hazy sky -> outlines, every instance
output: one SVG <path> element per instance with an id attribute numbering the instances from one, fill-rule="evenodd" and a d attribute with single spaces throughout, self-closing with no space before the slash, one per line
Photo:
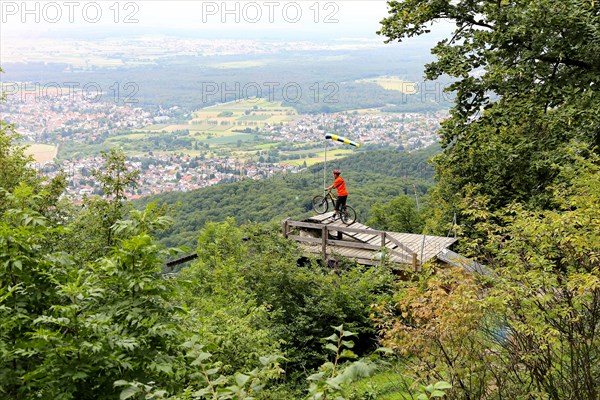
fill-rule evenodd
<path id="1" fill-rule="evenodd" d="M 16 1 L 0 0 L 0 34 L 4 37 L 38 37 L 63 35 L 96 34 L 105 34 L 110 36 L 148 34 L 187 35 L 212 37 L 219 36 L 233 38 L 278 38 L 299 40 L 332 39 L 347 37 L 378 38 L 375 32 L 379 27 L 379 21 L 387 15 L 387 3 L 381 0 L 359 1 L 346 0 L 328 1 L 305 0 L 223 1 L 178 1 L 156 0 L 119 1 L 111 0 L 83 1 L 68 0 L 62 1 Z"/>

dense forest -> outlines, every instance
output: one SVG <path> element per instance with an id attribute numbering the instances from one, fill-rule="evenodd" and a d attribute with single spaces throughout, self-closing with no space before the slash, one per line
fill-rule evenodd
<path id="1" fill-rule="evenodd" d="M 276 55 L 218 55 L 195 57 L 176 57 L 155 63 L 112 68 L 91 68 L 75 69 L 65 64 L 46 63 L 10 64 L 4 65 L 6 81 L 61 82 L 68 82 L 75 71 L 81 82 L 93 82 L 106 89 L 116 82 L 134 82 L 139 89 L 134 96 L 135 104 L 150 110 L 175 106 L 188 113 L 216 103 L 244 99 L 242 88 L 247 84 L 258 85 L 262 97 L 296 108 L 299 113 L 324 113 L 374 107 L 392 106 L 395 111 L 410 112 L 429 112 L 449 109 L 451 96 L 443 94 L 433 82 L 421 85 L 423 64 L 431 58 L 418 48 L 408 48 L 402 53 L 395 54 L 376 48 L 371 50 L 282 52 Z M 396 90 L 387 90 L 377 84 L 359 81 L 386 75 L 399 76 L 410 82 L 415 82 L 417 93 L 408 95 Z M 214 64 L 254 61 L 261 66 L 240 68 L 234 70 L 221 68 Z M 207 84 L 217 84 L 218 90 L 214 94 L 206 89 Z M 448 80 L 440 79 L 436 85 L 443 87 Z M 293 85 L 288 94 L 282 88 L 286 85 Z M 280 84 L 270 86 L 268 82 Z"/>
<path id="2" fill-rule="evenodd" d="M 427 78 L 452 77 L 456 101 L 441 130 L 442 148 L 409 154 L 392 151 L 368 151 L 327 166 L 342 168 L 361 218 L 383 226 L 444 234 L 455 217 L 459 251 L 485 264 L 492 273 L 482 276 L 426 264 L 420 272 L 394 276 L 389 265 L 362 267 L 346 261 L 332 268 L 302 254 L 295 244 L 279 235 L 280 218 L 305 215 L 310 195 L 322 189 L 321 165 L 296 176 L 283 176 L 261 182 L 244 181 L 185 194 L 170 194 L 136 208 L 124 200 L 124 186 L 135 183 L 136 172 L 125 169 L 124 156 L 115 149 L 105 154 L 105 167 L 93 173 L 103 187 L 103 197 L 90 197 L 80 207 L 61 199 L 65 177 L 45 181 L 32 170 L 12 126 L 0 121 L 0 393 L 6 399 L 349 399 L 562 399 L 598 400 L 600 376 L 600 104 L 600 3 L 577 0 L 547 0 L 494 2 L 405 0 L 389 2 L 389 14 L 381 23 L 380 34 L 391 43 L 427 33 L 431 24 L 445 19 L 456 23 L 454 35 L 433 47 L 436 60 L 426 66 Z M 190 243 L 199 258 L 177 274 L 164 274 L 163 263 L 181 250 L 166 248 L 157 241 L 160 236 L 164 243 Z M 429 200 L 419 211 L 412 199 L 411 188 Z M 431 156 L 434 170 L 424 168 L 420 162 Z"/>

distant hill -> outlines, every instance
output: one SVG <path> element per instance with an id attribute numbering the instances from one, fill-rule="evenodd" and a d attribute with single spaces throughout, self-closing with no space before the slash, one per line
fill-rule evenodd
<path id="1" fill-rule="evenodd" d="M 210 187 L 188 192 L 171 192 L 148 197 L 134 202 L 135 207 L 142 207 L 151 202 L 155 201 L 173 208 L 174 224 L 172 228 L 161 235 L 161 242 L 168 246 L 187 246 L 195 249 L 197 234 L 208 221 L 222 221 L 231 216 L 235 218 L 238 223 L 282 221 L 286 218 L 302 218 L 312 214 L 311 201 L 315 195 L 322 193 L 323 183 L 323 164 L 317 164 L 298 174 L 279 175 L 269 179 L 255 181 L 248 179 L 237 182 Z M 420 194 L 424 194 L 433 184 L 434 170 L 426 161 L 439 151 L 438 145 L 432 147 L 412 153 L 390 149 L 378 150 L 368 150 L 327 164 L 327 186 L 332 182 L 331 170 L 335 168 L 341 169 L 350 193 L 348 203 L 356 209 L 359 221 L 367 221 L 372 205 L 378 202 L 383 203 L 402 193 L 413 194 L 413 184 Z"/>

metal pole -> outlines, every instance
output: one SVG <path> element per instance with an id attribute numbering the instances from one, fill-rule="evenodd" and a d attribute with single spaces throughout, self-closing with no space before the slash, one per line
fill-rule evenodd
<path id="1" fill-rule="evenodd" d="M 415 195 L 417 211 L 420 212 L 419 200 L 417 192 L 416 186 L 417 185 L 413 184 L 413 187 Z"/>
<path id="2" fill-rule="evenodd" d="M 326 138 L 325 141 L 324 151 L 324 155 L 323 180 L 323 190 L 326 186 L 327 188 L 326 181 L 326 171 L 327 153 L 327 144 L 328 140 Z"/>

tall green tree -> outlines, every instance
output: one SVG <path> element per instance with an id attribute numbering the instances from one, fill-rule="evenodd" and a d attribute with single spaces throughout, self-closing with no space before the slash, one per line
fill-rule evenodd
<path id="1" fill-rule="evenodd" d="M 440 133 L 444 150 L 443 154 L 435 159 L 439 182 L 434 202 L 439 204 L 438 222 L 450 222 L 454 211 L 459 212 L 459 222 L 468 235 L 475 221 L 464 212 L 469 206 L 464 200 L 468 191 L 476 195 L 488 196 L 490 210 L 496 210 L 516 200 L 534 208 L 553 208 L 547 188 L 558 178 L 558 166 L 571 162 L 565 149 L 570 141 L 574 140 L 594 148 L 600 144 L 600 94 L 598 87 L 600 76 L 600 3 L 586 0 L 477 1 L 463 0 L 408 0 L 389 2 L 389 16 L 382 20 L 380 34 L 386 36 L 388 41 L 403 40 L 429 32 L 433 23 L 444 21 L 456 24 L 452 37 L 440 41 L 431 51 L 438 59 L 426 66 L 426 77 L 433 80 L 445 74 L 455 79 L 448 89 L 456 94 L 455 104 Z"/>
<path id="2" fill-rule="evenodd" d="M 68 218 L 57 218 L 63 204 L 55 202 L 64 187 L 63 177 L 46 184 L 36 174 L 10 126 L 0 123 L 0 193 L 1 197 L 0 216 L 0 397 L 12 399 L 88 399 L 115 398 L 121 390 L 112 386 L 117 379 L 152 380 L 171 390 L 175 390 L 182 380 L 174 372 L 183 360 L 183 352 L 177 347 L 184 341 L 180 334 L 178 319 L 181 314 L 166 301 L 172 294 L 172 286 L 159 275 L 164 257 L 163 251 L 147 233 L 165 223 L 151 208 L 145 212 L 134 213 L 130 222 L 110 225 L 115 246 L 109 247 L 104 243 L 103 252 L 88 263 L 82 261 L 79 252 L 83 252 L 87 242 L 103 232 L 91 229 L 72 246 L 64 244 L 74 240 L 71 217 L 80 218 L 81 226 L 93 226 L 92 220 L 85 221 L 85 213 L 78 216 L 75 207 L 64 214 Z"/>
<path id="3" fill-rule="evenodd" d="M 93 171 L 93 177 L 102 185 L 103 196 L 94 196 L 84 199 L 83 207 L 75 211 L 69 221 L 70 231 L 68 236 L 63 243 L 63 249 L 73 254 L 82 262 L 92 261 L 106 254 L 112 246 L 116 245 L 115 228 L 117 222 L 127 218 L 132 207 L 126 200 L 126 189 L 135 186 L 139 171 L 130 168 L 126 165 L 124 153 L 119 149 L 113 149 L 102 154 L 103 164 L 99 169 Z M 150 207 L 145 215 L 153 215 L 153 218 L 163 218 L 166 211 L 162 208 L 157 208 L 149 203 Z"/>
<path id="4" fill-rule="evenodd" d="M 416 233 L 421 233 L 424 225 L 422 216 L 417 208 L 415 200 L 406 195 L 402 195 L 395 198 L 389 202 L 384 204 L 376 203 L 371 210 L 371 217 L 366 224 L 377 229 L 399 232 Z"/>
<path id="5" fill-rule="evenodd" d="M 555 210 L 530 211 L 519 205 L 506 212 L 481 214 L 479 218 L 488 221 L 490 239 L 488 246 L 492 257 L 488 260 L 496 275 L 482 279 L 446 271 L 420 277 L 419 284 L 402 288 L 396 293 L 392 304 L 380 304 L 383 343 L 411 357 L 407 358 L 410 372 L 418 379 L 443 379 L 453 383 L 453 390 L 447 394 L 450 399 L 597 399 L 599 395 L 596 383 L 600 378 L 600 338 L 598 334 L 600 326 L 600 223 L 598 217 L 600 201 L 600 171 L 598 159 L 591 155 L 593 162 L 576 155 L 574 166 L 561 167 L 561 183 L 551 187 Z M 506 228 L 493 223 L 501 218 L 507 221 Z"/>

